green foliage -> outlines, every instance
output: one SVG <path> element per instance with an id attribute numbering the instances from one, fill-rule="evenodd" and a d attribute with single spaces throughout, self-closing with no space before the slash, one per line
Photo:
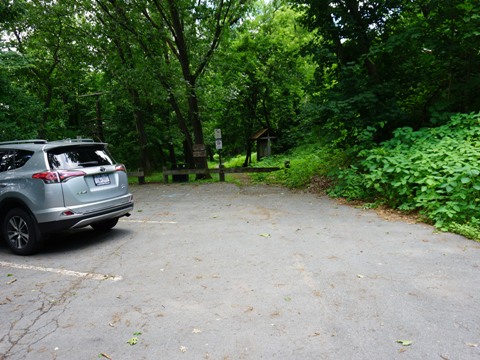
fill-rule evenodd
<path id="1" fill-rule="evenodd" d="M 318 144 L 311 144 L 299 147 L 284 155 L 271 156 L 271 157 L 262 159 L 256 166 L 263 167 L 272 167 L 276 166 L 281 168 L 280 171 L 268 173 L 257 173 L 251 176 L 254 180 L 274 184 L 279 184 L 291 188 L 305 188 L 310 184 L 313 177 L 316 176 L 328 177 L 332 176 L 332 169 L 337 168 L 343 164 L 345 160 L 345 152 L 326 146 L 321 146 Z"/>
<path id="2" fill-rule="evenodd" d="M 204 141 L 209 151 L 214 148 L 213 128 L 222 128 L 225 156 L 246 152 L 250 136 L 261 128 L 271 128 L 275 136 L 274 153 L 286 152 L 262 161 L 258 166 L 281 166 L 283 171 L 267 174 L 256 174 L 256 178 L 293 187 L 307 187 L 314 176 L 332 176 L 332 169 L 342 168 L 348 153 L 337 149 L 372 149 L 362 153 L 363 161 L 339 173 L 336 191 L 349 198 L 362 198 L 374 201 L 379 196 L 391 206 L 407 210 L 422 210 L 441 228 L 455 226 L 458 231 L 468 232 L 479 223 L 474 211 L 478 204 L 478 154 L 475 115 L 456 117 L 446 125 L 433 129 L 422 128 L 445 124 L 453 113 L 479 111 L 480 71 L 480 3 L 476 0 L 451 1 L 361 0 L 340 1 L 296 0 L 211 2 L 207 0 L 151 1 L 19 1 L 0 2 L 0 139 L 31 138 L 41 134 L 50 139 L 75 136 L 104 137 L 116 158 L 132 169 L 140 167 L 153 171 L 171 163 L 189 161 L 178 154 L 188 153 L 191 141 Z M 244 156 L 226 162 L 227 167 L 243 166 Z M 283 168 L 288 159 L 291 168 Z M 392 139 L 378 147 L 382 140 Z M 297 3 L 296 9 L 286 4 Z"/>
<path id="3" fill-rule="evenodd" d="M 299 125 L 297 114 L 307 95 L 305 91 L 306 85 L 311 83 L 316 65 L 311 56 L 302 54 L 302 46 L 314 37 L 298 23 L 299 14 L 293 11 L 290 7 L 277 5 L 273 2 L 269 3 L 258 2 L 258 6 L 251 18 L 245 19 L 239 27 L 231 31 L 229 40 L 220 51 L 202 84 L 202 97 L 207 100 L 203 106 L 208 122 L 216 124 L 206 131 L 207 137 L 214 127 L 221 128 L 223 137 L 225 154 L 232 155 L 246 151 L 248 140 L 252 134 L 263 128 L 270 128 L 277 138 L 277 147 L 282 150 L 293 147 L 300 134 L 296 129 Z"/>
<path id="4" fill-rule="evenodd" d="M 12 71 L 27 68 L 28 64 L 25 59 L 17 54 L 10 52 L 4 52 L 0 51 L 0 141 L 5 141 L 15 139 L 26 139 L 34 137 L 37 131 L 38 123 L 37 119 L 41 116 L 41 107 L 37 100 L 27 92 L 25 88 L 11 80 L 12 78 Z"/>
<path id="5" fill-rule="evenodd" d="M 378 146 L 360 153 L 362 158 L 356 166 L 343 171 L 339 176 L 339 182 L 333 194 L 359 199 L 369 199 L 379 197 L 390 206 L 407 211 L 420 211 L 441 230 L 460 230 L 466 234 L 480 228 L 480 219 L 478 210 L 480 206 L 480 114 L 473 113 L 466 115 L 456 115 L 445 125 L 435 128 L 424 128 L 414 132 L 411 128 L 396 129 L 394 138 Z"/>
<path id="6" fill-rule="evenodd" d="M 369 126 L 377 129 L 374 140 L 379 142 L 390 138 L 397 127 L 409 126 L 417 130 L 422 127 L 444 124 L 453 113 L 466 113 L 480 110 L 480 102 L 477 94 L 480 89 L 480 55 L 478 51 L 480 40 L 480 15 L 480 3 L 475 0 L 453 1 L 408 1 L 402 0 L 340 1 L 293 0 L 305 14 L 303 19 L 309 28 L 317 30 L 318 37 L 307 48 L 308 53 L 312 54 L 320 65 L 317 72 L 317 85 L 311 102 L 304 105 L 302 114 L 304 124 L 311 128 L 320 127 L 335 141 L 346 148 L 358 141 L 357 135 Z"/>
<path id="7" fill-rule="evenodd" d="M 227 160 L 221 160 L 224 161 L 223 165 L 227 168 L 240 167 L 242 167 L 245 161 L 245 155 L 236 155 L 238 156 L 228 158 Z M 257 157 L 256 153 L 253 153 L 251 157 L 252 163 L 256 163 L 257 159 Z"/>
<path id="8" fill-rule="evenodd" d="M 372 201 L 375 196 L 374 192 L 367 187 L 365 183 L 365 178 L 359 173 L 359 169 L 356 165 L 352 165 L 345 169 L 340 169 L 336 175 L 336 183 L 334 188 L 328 190 L 328 193 L 334 197 L 343 197 L 350 201 L 360 199 L 366 201 Z"/>
<path id="9" fill-rule="evenodd" d="M 474 240 L 479 241 L 480 241 L 480 225 L 478 221 L 474 222 L 476 223 L 459 224 L 454 222 L 448 225 L 448 230 Z"/>

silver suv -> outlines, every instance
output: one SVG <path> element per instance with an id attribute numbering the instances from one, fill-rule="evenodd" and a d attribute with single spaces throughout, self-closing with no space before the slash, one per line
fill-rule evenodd
<path id="1" fill-rule="evenodd" d="M 96 230 L 105 231 L 114 227 L 121 216 L 129 216 L 133 208 L 133 197 L 129 192 L 127 175 L 125 166 L 114 162 L 108 152 L 106 144 L 84 139 L 48 142 L 44 140 L 17 141 L 0 143 L 0 226 L 3 237 L 14 253 L 21 255 L 33 254 L 39 250 L 46 235 L 64 230 L 83 227 L 90 225 Z"/>

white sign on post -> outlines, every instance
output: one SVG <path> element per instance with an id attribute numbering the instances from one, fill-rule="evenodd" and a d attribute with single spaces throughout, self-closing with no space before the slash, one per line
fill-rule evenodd
<path id="1" fill-rule="evenodd" d="M 215 144 L 216 142 L 216 148 L 217 150 L 221 150 L 222 148 L 222 140 L 220 139 L 216 139 Z"/>
<path id="2" fill-rule="evenodd" d="M 216 129 L 214 130 L 215 138 L 216 139 L 221 139 L 222 135 L 221 133 L 221 129 Z"/>

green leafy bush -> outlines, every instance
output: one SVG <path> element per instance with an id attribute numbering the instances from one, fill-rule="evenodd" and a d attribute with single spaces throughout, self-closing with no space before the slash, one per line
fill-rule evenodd
<path id="1" fill-rule="evenodd" d="M 379 197 L 390 206 L 403 210 L 418 210 L 433 222 L 440 230 L 448 230 L 472 234 L 477 230 L 475 237 L 479 238 L 480 220 L 479 212 L 480 196 L 480 113 L 454 115 L 447 124 L 436 128 L 427 128 L 415 131 L 408 127 L 396 130 L 394 138 L 372 149 L 360 153 L 362 159 L 357 165 L 341 173 L 339 177 L 339 183 L 333 192 L 337 195 L 363 199 L 372 196 Z"/>
<path id="2" fill-rule="evenodd" d="M 274 156 L 263 159 L 256 166 L 269 167 L 277 166 L 283 169 L 281 171 L 266 173 L 258 173 L 251 176 L 256 181 L 278 184 L 291 188 L 304 188 L 308 186 L 314 176 L 331 176 L 332 169 L 337 168 L 346 161 L 343 151 L 329 147 L 312 144 L 297 148 L 291 152 L 284 155 Z M 285 166 L 286 162 L 289 165 Z"/>

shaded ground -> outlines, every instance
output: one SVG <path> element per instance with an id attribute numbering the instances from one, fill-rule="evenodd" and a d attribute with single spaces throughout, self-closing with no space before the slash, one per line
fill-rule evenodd
<path id="1" fill-rule="evenodd" d="M 25 258 L 11 255 L 5 246 L 0 247 L 0 303 L 2 319 L 0 330 L 0 353 L 6 359 L 217 359 L 470 359 L 480 357 L 479 291 L 480 245 L 459 236 L 434 232 L 431 226 L 384 220 L 374 212 L 343 205 L 324 197 L 266 186 L 241 186 L 225 183 L 134 186 L 136 208 L 132 217 L 124 219 L 109 234 L 98 234 L 87 229 L 55 237 L 43 253 Z"/>

